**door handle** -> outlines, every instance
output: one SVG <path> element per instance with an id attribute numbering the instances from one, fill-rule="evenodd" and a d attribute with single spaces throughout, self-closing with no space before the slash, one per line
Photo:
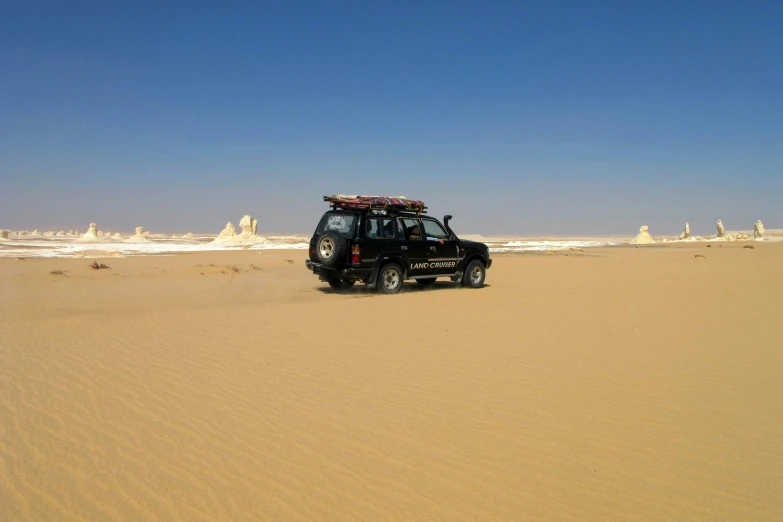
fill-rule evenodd
<path id="1" fill-rule="evenodd" d="M 432 246 L 428 247 L 431 249 L 429 250 L 435 251 L 436 249 L 436 247 Z"/>
<path id="2" fill-rule="evenodd" d="M 402 247 L 401 245 L 401 250 L 407 250 L 408 248 L 407 246 L 403 245 Z"/>

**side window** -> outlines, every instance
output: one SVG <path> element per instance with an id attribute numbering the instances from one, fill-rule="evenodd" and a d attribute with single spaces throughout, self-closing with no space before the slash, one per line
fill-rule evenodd
<path id="1" fill-rule="evenodd" d="M 375 239 L 381 238 L 386 239 L 390 239 L 394 237 L 394 224 L 392 219 L 384 218 L 367 218 L 366 238 Z"/>
<path id="2" fill-rule="evenodd" d="M 426 237 L 426 239 L 430 240 L 434 240 L 445 239 L 448 235 L 441 225 L 435 221 L 427 220 L 423 220 L 423 226 Z"/>
<path id="3" fill-rule="evenodd" d="M 421 240 L 420 221 L 417 219 L 401 219 L 404 228 L 405 234 L 405 239 L 412 240 Z"/>

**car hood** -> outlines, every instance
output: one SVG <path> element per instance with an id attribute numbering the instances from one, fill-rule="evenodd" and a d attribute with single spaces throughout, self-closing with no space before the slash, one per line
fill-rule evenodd
<path id="1" fill-rule="evenodd" d="M 468 249 L 474 249 L 482 251 L 488 250 L 488 246 L 486 244 L 474 241 L 467 240 L 458 238 L 456 242 L 461 247 Z"/>

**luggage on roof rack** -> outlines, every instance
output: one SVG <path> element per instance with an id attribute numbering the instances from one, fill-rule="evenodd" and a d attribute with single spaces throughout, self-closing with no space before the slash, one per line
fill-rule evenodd
<path id="1" fill-rule="evenodd" d="M 330 203 L 333 208 L 339 208 L 349 210 L 393 210 L 405 212 L 412 212 L 418 214 L 426 212 L 426 206 L 422 201 L 414 200 L 410 200 L 403 197 L 369 196 L 347 195 L 333 195 L 331 196 L 324 196 L 324 201 Z"/>

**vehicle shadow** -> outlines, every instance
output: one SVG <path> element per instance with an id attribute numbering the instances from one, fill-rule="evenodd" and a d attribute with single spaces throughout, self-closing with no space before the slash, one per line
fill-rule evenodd
<path id="1" fill-rule="evenodd" d="M 437 291 L 460 290 L 478 290 L 491 287 L 491 285 L 485 283 L 480 287 L 475 289 L 463 287 L 460 283 L 445 281 L 439 281 L 431 285 L 421 285 L 411 281 L 403 283 L 402 288 L 399 293 L 415 293 Z M 342 295 L 354 297 L 370 297 L 387 295 L 379 292 L 375 289 L 368 288 L 364 285 L 360 283 L 348 289 L 334 289 L 328 286 L 318 287 L 317 290 L 323 294 L 332 295 Z"/>

